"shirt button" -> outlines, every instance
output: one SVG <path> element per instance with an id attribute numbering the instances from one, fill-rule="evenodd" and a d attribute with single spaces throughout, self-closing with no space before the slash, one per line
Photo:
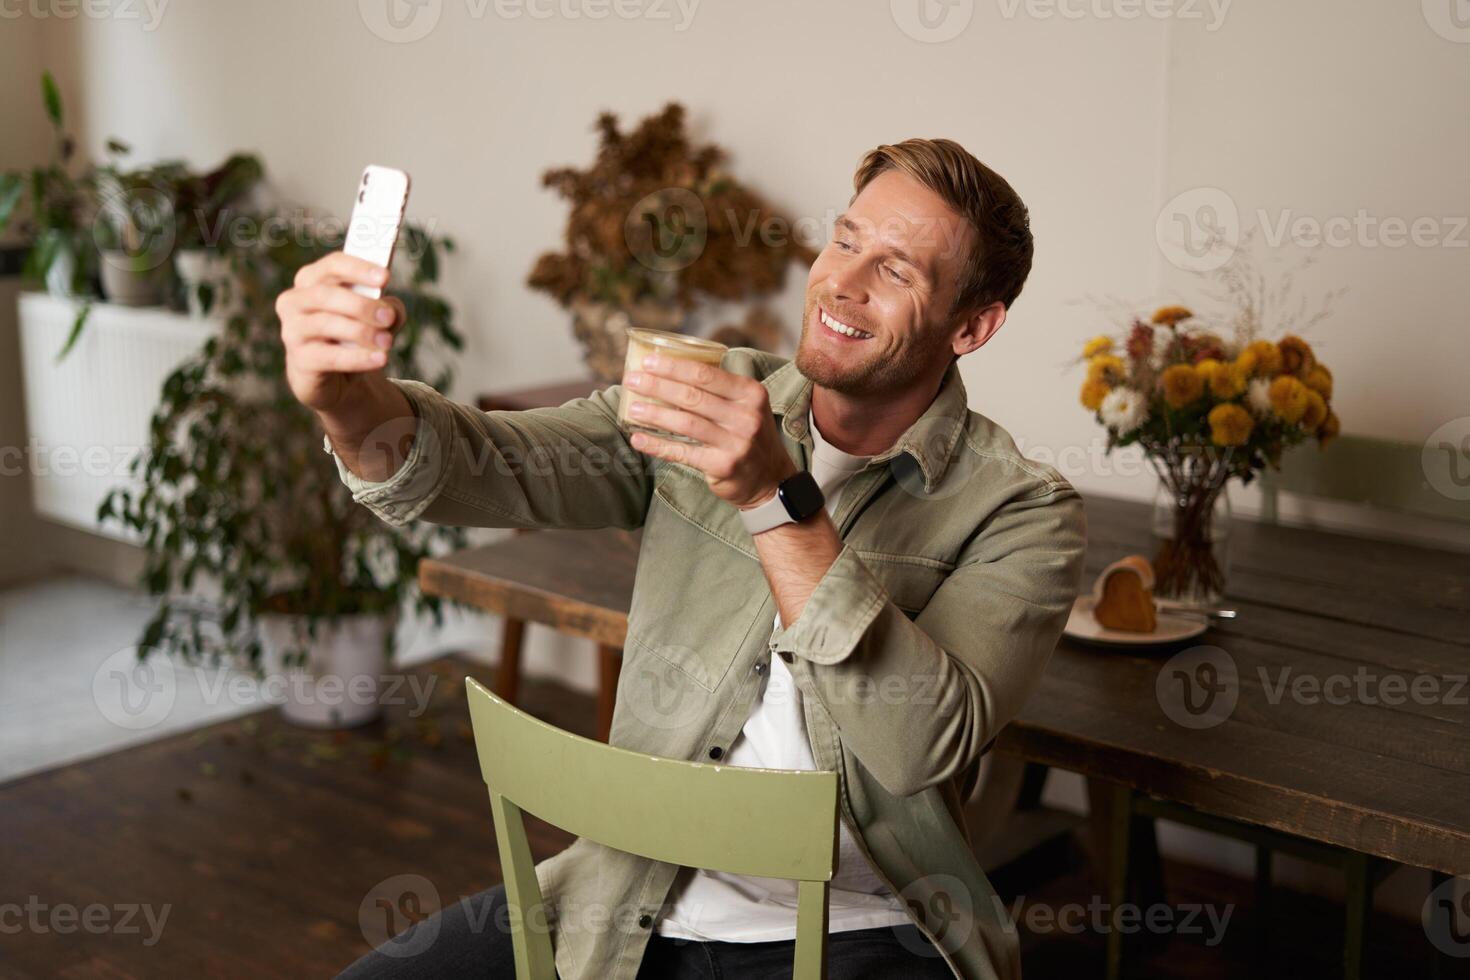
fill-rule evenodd
<path id="1" fill-rule="evenodd" d="M 723 754 L 723 749 L 719 746 L 714 746 L 709 749 L 708 755 L 712 759 L 719 760 Z"/>
<path id="2" fill-rule="evenodd" d="M 651 926 L 653 920 L 650 914 L 641 914 L 638 920 L 638 925 L 642 928 L 647 928 Z"/>
<path id="3" fill-rule="evenodd" d="M 764 662 L 757 662 L 754 666 L 754 672 L 759 675 L 764 674 L 767 668 L 767 664 Z"/>

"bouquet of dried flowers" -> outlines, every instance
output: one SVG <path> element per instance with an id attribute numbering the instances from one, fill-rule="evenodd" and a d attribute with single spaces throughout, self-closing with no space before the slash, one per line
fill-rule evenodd
<path id="1" fill-rule="evenodd" d="M 660 112 L 642 120 L 631 132 L 623 133 L 616 116 L 606 112 L 596 121 L 600 139 L 595 162 L 585 169 L 555 168 L 543 174 L 543 182 L 571 204 L 562 250 L 541 255 L 527 279 L 529 287 L 548 294 L 578 314 L 578 335 L 590 346 L 596 342 L 595 332 L 616 334 L 619 348 L 603 357 L 615 375 L 621 364 L 621 324 L 677 330 L 686 313 L 704 300 L 735 301 L 771 293 L 781 288 L 792 260 L 811 262 L 816 255 L 793 237 L 791 223 L 722 168 L 726 151 L 713 144 L 695 144 L 685 131 L 685 108 L 672 102 Z M 749 342 L 768 338 L 763 334 L 733 338 Z M 588 358 L 598 368 L 596 350 Z"/>

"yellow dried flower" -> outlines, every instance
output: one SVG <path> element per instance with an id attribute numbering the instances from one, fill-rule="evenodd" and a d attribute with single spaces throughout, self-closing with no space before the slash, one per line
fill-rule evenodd
<path id="1" fill-rule="evenodd" d="M 1314 353 L 1308 343 L 1294 335 L 1285 335 L 1278 344 L 1282 359 L 1282 369 L 1284 373 L 1299 377 L 1305 376 L 1316 364 Z"/>
<path id="2" fill-rule="evenodd" d="M 1333 391 L 1333 377 L 1329 369 L 1324 365 L 1318 363 L 1302 377 L 1303 382 L 1309 387 L 1321 394 L 1324 399 L 1330 399 Z"/>
<path id="3" fill-rule="evenodd" d="M 1236 403 L 1223 403 L 1212 409 L 1207 417 L 1211 428 L 1211 438 L 1214 443 L 1221 446 L 1241 446 L 1247 442 L 1253 429 L 1254 423 L 1248 411 Z"/>
<path id="4" fill-rule="evenodd" d="M 1100 354 L 1110 353 L 1113 349 L 1113 339 L 1106 335 L 1098 335 L 1087 342 L 1083 349 L 1083 358 L 1091 358 Z"/>
<path id="5" fill-rule="evenodd" d="M 1192 311 L 1183 306 L 1176 305 L 1161 307 L 1154 312 L 1152 319 L 1153 324 L 1172 326 L 1193 316 Z"/>
<path id="6" fill-rule="evenodd" d="M 1172 407 L 1181 408 L 1194 402 L 1202 395 L 1204 387 L 1204 379 L 1200 372 L 1191 364 L 1176 364 L 1165 369 L 1161 376 L 1161 383 L 1165 401 Z"/>
<path id="7" fill-rule="evenodd" d="M 1272 381 L 1268 392 L 1271 405 L 1276 414 L 1289 424 L 1295 424 L 1301 420 L 1309 406 L 1309 395 L 1311 391 L 1298 379 L 1289 375 L 1283 374 Z"/>
<path id="8" fill-rule="evenodd" d="M 1214 374 L 1222 365 L 1220 361 L 1214 358 L 1205 358 L 1194 363 L 1194 367 L 1201 375 L 1206 384 L 1208 385 Z"/>
<path id="9" fill-rule="evenodd" d="M 1319 392 L 1308 387 L 1307 391 L 1308 405 L 1301 419 L 1301 425 L 1308 432 L 1315 432 L 1326 419 L 1329 410 L 1326 401 Z"/>
<path id="10" fill-rule="evenodd" d="M 1222 399 L 1234 399 L 1246 390 L 1248 375 L 1237 363 L 1221 363 L 1210 374 L 1208 380 L 1211 393 L 1216 397 Z"/>
<path id="11" fill-rule="evenodd" d="M 1340 421 L 1334 412 L 1329 409 L 1327 416 L 1317 431 L 1319 446 L 1324 448 L 1332 439 L 1336 438 L 1340 431 Z"/>
<path id="12" fill-rule="evenodd" d="M 1083 385 L 1081 389 L 1080 398 L 1082 405 L 1088 409 L 1095 412 L 1100 408 L 1103 400 L 1111 389 L 1105 380 L 1089 378 Z"/>
<path id="13" fill-rule="evenodd" d="M 1102 381 L 1110 385 L 1123 381 L 1126 376 L 1126 366 L 1122 359 L 1114 355 L 1108 354 L 1101 354 L 1091 358 L 1088 363 L 1088 381 Z"/>
<path id="14" fill-rule="evenodd" d="M 1276 344 L 1265 340 L 1258 340 L 1251 343 L 1239 356 L 1236 363 L 1241 366 L 1247 375 L 1270 377 L 1281 371 L 1282 355 Z"/>

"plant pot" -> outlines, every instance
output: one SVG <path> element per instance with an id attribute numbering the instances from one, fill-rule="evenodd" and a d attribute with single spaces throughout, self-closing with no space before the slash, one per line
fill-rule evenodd
<path id="1" fill-rule="evenodd" d="M 268 699 L 279 704 L 283 718 L 294 724 L 308 728 L 337 729 L 356 727 L 376 719 L 380 713 L 379 689 L 388 666 L 387 642 L 396 625 L 396 616 L 389 614 L 347 615 L 319 621 L 316 638 L 308 636 L 305 616 L 262 614 L 258 621 L 270 675 L 265 682 Z M 290 657 L 305 650 L 305 663 Z"/>
<path id="2" fill-rule="evenodd" d="M 211 317 L 228 318 L 241 310 L 240 285 L 227 257 L 209 249 L 186 249 L 178 252 L 174 259 L 175 272 L 183 285 L 189 314 L 196 318 Z"/>
<path id="3" fill-rule="evenodd" d="M 102 251 L 101 276 L 104 295 L 111 302 L 128 306 L 152 306 L 161 304 L 167 282 L 167 267 L 163 258 L 149 253 L 134 255 L 124 251 Z"/>
<path id="4" fill-rule="evenodd" d="M 630 327 L 652 330 L 678 331 L 685 321 L 685 312 L 677 306 L 650 300 L 644 300 L 627 307 L 577 298 L 572 304 L 574 333 L 584 349 L 584 360 L 595 378 L 609 384 L 615 383 L 622 377 L 627 341 L 626 331 Z"/>

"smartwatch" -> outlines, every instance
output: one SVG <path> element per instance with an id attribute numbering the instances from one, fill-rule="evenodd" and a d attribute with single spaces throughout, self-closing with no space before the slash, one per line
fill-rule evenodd
<path id="1" fill-rule="evenodd" d="M 742 522 L 747 532 L 753 536 L 783 524 L 800 522 L 816 514 L 825 507 L 825 498 L 817 482 L 808 471 L 801 471 L 780 482 L 774 496 L 757 506 L 739 511 Z"/>

